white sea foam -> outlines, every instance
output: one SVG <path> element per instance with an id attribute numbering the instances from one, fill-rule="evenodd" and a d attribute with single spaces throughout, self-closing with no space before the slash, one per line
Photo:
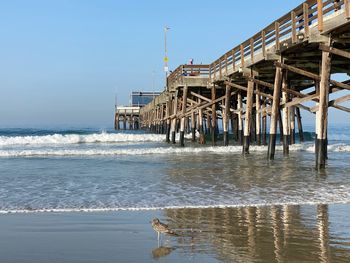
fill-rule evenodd
<path id="1" fill-rule="evenodd" d="M 19 157 L 42 156 L 102 156 L 125 155 L 150 155 L 179 154 L 198 154 L 202 153 L 225 154 L 240 153 L 242 150 L 242 146 L 230 146 L 226 147 L 222 146 L 218 146 L 214 147 L 210 146 L 211 147 L 186 147 L 182 148 L 178 147 L 162 147 L 142 148 L 134 149 L 130 148 L 124 149 L 102 149 L 98 148 L 78 149 L 56 149 L 52 148 L 36 149 L 24 149 L 18 150 L 14 149 L 8 150 L 0 150 L 0 157 Z M 290 147 L 290 151 L 301 151 L 314 152 L 314 145 L 310 144 L 296 144 L 291 146 Z M 328 145 L 328 152 L 350 152 L 350 145 L 343 144 Z M 250 146 L 250 152 L 267 152 L 267 146 Z M 283 150 L 282 146 L 277 146 L 275 151 L 281 151 Z"/>
<path id="2" fill-rule="evenodd" d="M 68 135 L 57 134 L 41 136 L 0 136 L 0 146 L 23 145 L 48 145 L 53 144 L 55 145 L 64 144 L 95 143 L 106 143 L 129 142 L 159 142 L 165 139 L 164 135 L 148 134 L 144 134 L 110 133 L 95 133 L 93 134 L 84 135 L 74 134 L 66 134 Z"/>
<path id="3" fill-rule="evenodd" d="M 350 200 L 331 200 L 327 201 L 321 200 L 313 200 L 309 201 L 303 201 L 297 202 L 293 201 L 289 202 L 263 202 L 253 203 L 231 204 L 224 204 L 202 205 L 178 205 L 170 206 L 148 207 L 122 207 L 88 208 L 59 208 L 25 209 L 14 209 L 0 210 L 0 214 L 13 214 L 36 213 L 57 213 L 92 212 L 108 212 L 131 211 L 151 211 L 171 209 L 193 209 L 226 208 L 258 207 L 278 206 L 291 205 L 313 205 L 326 204 L 330 205 L 335 204 L 349 204 Z"/>

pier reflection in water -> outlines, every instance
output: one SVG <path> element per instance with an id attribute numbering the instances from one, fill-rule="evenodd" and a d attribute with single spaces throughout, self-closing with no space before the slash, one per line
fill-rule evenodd
<path id="1" fill-rule="evenodd" d="M 167 220 L 175 228 L 182 232 L 181 237 L 173 241 L 173 246 L 177 248 L 175 253 L 181 253 L 185 256 L 195 257 L 200 254 L 208 255 L 220 262 L 350 262 L 350 224 L 344 216 L 350 212 L 350 205 L 322 205 L 288 206 L 283 206 L 229 208 L 181 209 L 173 209 L 165 210 L 164 215 Z"/>

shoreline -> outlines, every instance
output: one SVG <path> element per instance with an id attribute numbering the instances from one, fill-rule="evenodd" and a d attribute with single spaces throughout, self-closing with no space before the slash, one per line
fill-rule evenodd
<path id="1" fill-rule="evenodd" d="M 251 208 L 253 207 L 258 208 L 263 208 L 275 206 L 305 206 L 328 205 L 350 205 L 350 203 L 347 199 L 346 201 L 319 202 L 304 202 L 302 203 L 294 202 L 266 203 L 248 204 L 241 203 L 243 204 L 221 205 L 192 205 L 176 206 L 154 207 L 136 207 L 96 208 L 63 208 L 34 209 L 4 210 L 0 210 L 0 216 L 6 215 L 29 214 L 48 214 L 55 213 L 53 214 L 74 213 L 102 213 L 125 212 L 137 212 L 160 211 L 168 210 L 191 209 L 212 209 Z"/>
<path id="2" fill-rule="evenodd" d="M 161 258 L 174 262 L 230 262 L 239 258 L 241 262 L 278 262 L 282 259 L 288 262 L 316 262 L 322 259 L 333 260 L 333 262 L 350 260 L 350 234 L 347 230 L 350 226 L 350 222 L 344 222 L 344 218 L 350 211 L 350 204 L 306 205 L 227 208 L 186 208 L 145 211 L 125 211 L 45 213 L 9 214 L 0 216 L 0 227 L 2 234 L 0 241 L 0 252 L 2 256 L 2 262 L 109 262 L 154 262 Z M 158 247 L 157 236 L 149 223 L 156 216 L 180 234 L 178 238 L 164 236 Z"/>

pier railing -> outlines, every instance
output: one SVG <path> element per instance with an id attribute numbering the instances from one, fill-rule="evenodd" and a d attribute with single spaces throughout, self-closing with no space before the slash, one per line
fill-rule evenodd
<path id="1" fill-rule="evenodd" d="M 274 22 L 244 42 L 227 52 L 209 66 L 209 77 L 212 82 L 230 74 L 243 68 L 255 63 L 259 58 L 259 54 L 261 59 L 265 59 L 268 48 L 274 48 L 275 52 L 280 50 L 282 41 L 291 40 L 292 44 L 309 39 L 309 31 L 310 27 L 317 27 L 321 33 L 323 30 L 323 22 L 325 17 L 336 12 L 345 12 L 347 18 L 350 18 L 350 0 L 308 0 Z"/>
<path id="2" fill-rule="evenodd" d="M 172 72 L 167 78 L 168 86 L 170 86 L 174 83 L 180 78 L 183 77 L 209 77 L 209 65 L 204 65 L 200 64 L 202 65 L 181 65 Z"/>

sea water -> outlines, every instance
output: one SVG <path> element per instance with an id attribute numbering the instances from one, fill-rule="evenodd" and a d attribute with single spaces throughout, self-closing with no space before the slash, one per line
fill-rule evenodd
<path id="1" fill-rule="evenodd" d="M 15 213 L 89 211 L 150 210 L 173 208 L 213 208 L 282 205 L 333 204 L 350 203 L 350 126 L 330 126 L 327 168 L 323 171 L 317 171 L 315 167 L 314 144 L 314 134 L 310 131 L 305 133 L 307 141 L 290 146 L 290 156 L 283 157 L 282 146 L 277 146 L 275 161 L 267 161 L 267 146 L 251 146 L 250 155 L 242 156 L 242 147 L 233 143 L 225 148 L 220 141 L 216 147 L 198 145 L 187 139 L 185 148 L 165 143 L 165 135 L 152 134 L 141 131 L 124 131 L 116 132 L 112 130 L 80 129 L 59 130 L 51 129 L 0 129 L 0 214 Z"/>

